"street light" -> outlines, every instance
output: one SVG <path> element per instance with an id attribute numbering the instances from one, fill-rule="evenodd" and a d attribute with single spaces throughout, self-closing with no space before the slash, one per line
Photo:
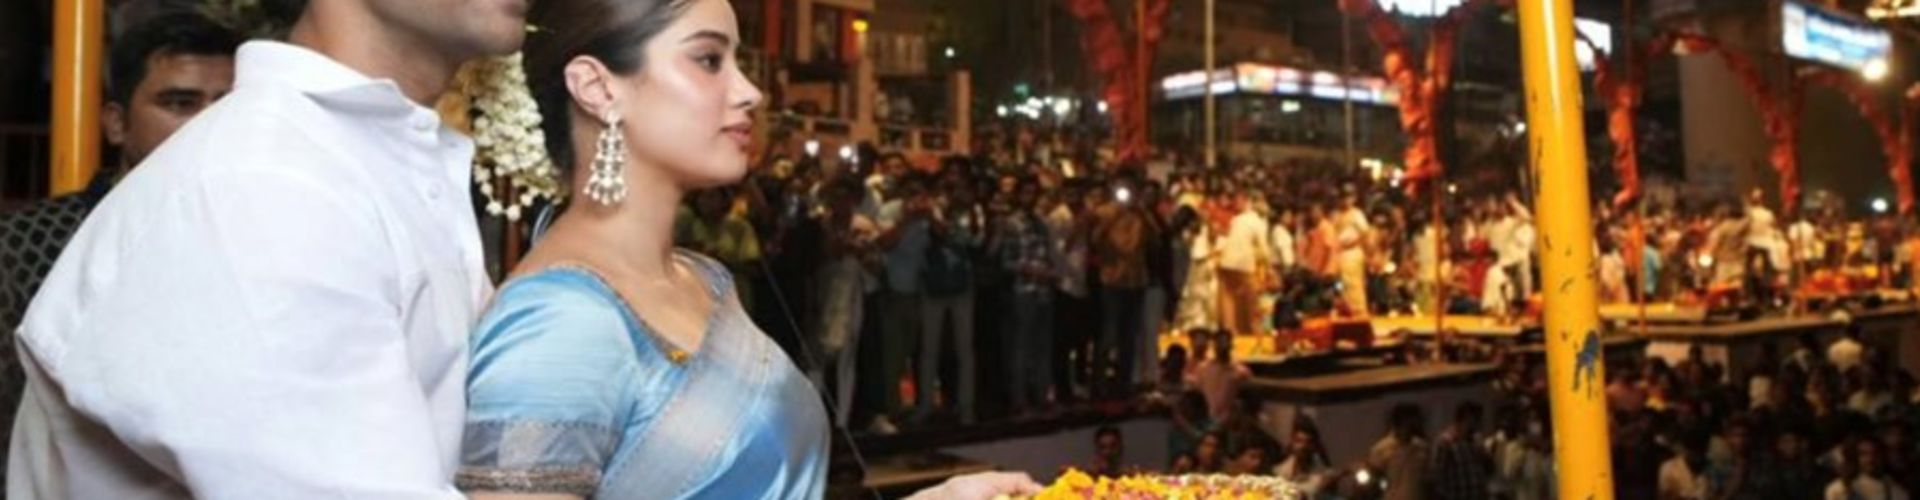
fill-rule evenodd
<path id="1" fill-rule="evenodd" d="M 1860 69 L 1861 76 L 1866 80 L 1872 82 L 1878 81 L 1885 77 L 1889 71 L 1889 66 L 1886 58 L 1876 58 L 1866 62 Z"/>
<path id="2" fill-rule="evenodd" d="M 820 149 L 820 144 L 818 140 L 808 140 L 804 145 L 804 150 L 809 157 L 817 157 Z"/>
<path id="3" fill-rule="evenodd" d="M 1872 210 L 1877 214 L 1885 214 L 1889 209 L 1889 202 L 1884 198 L 1874 198 L 1870 203 Z"/>
<path id="4" fill-rule="evenodd" d="M 949 46 L 944 49 L 944 56 L 948 59 L 952 59 L 956 57 L 957 53 L 956 48 Z"/>

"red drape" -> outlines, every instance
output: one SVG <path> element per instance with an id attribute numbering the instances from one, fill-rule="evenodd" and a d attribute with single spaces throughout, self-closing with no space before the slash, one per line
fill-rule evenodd
<path id="1" fill-rule="evenodd" d="M 1114 140 L 1121 162 L 1143 159 L 1149 151 L 1146 100 L 1150 95 L 1146 82 L 1147 72 L 1151 71 L 1150 61 L 1164 32 L 1164 18 L 1169 9 L 1169 0 L 1145 0 L 1145 18 L 1135 35 L 1140 43 L 1134 49 L 1105 0 L 1062 0 L 1069 12 L 1082 26 L 1081 44 L 1092 68 L 1102 79 L 1101 97 L 1108 105 L 1109 115 L 1114 125 Z"/>
<path id="2" fill-rule="evenodd" d="M 1423 68 L 1415 63 L 1413 52 L 1401 27 L 1372 0 L 1341 0 L 1340 7 L 1347 14 L 1365 23 L 1370 36 L 1383 52 L 1382 68 L 1387 78 L 1399 92 L 1400 122 L 1408 143 L 1404 156 L 1406 171 L 1403 178 L 1408 195 L 1418 195 L 1427 182 L 1443 177 L 1444 167 L 1438 153 L 1438 131 L 1434 121 L 1438 101 L 1446 96 L 1451 87 L 1452 60 L 1456 48 L 1455 39 L 1460 25 L 1475 5 L 1486 3 L 1507 5 L 1507 0 L 1470 0 L 1446 12 L 1432 27 Z"/>

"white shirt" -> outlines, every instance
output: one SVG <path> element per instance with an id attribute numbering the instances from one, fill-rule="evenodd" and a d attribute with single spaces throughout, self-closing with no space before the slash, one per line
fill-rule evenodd
<path id="1" fill-rule="evenodd" d="M 74 236 L 27 313 L 18 336 L 30 380 L 14 436 L 7 488 L 12 499 L 69 498 L 461 498 L 450 482 L 458 464 L 464 418 L 467 335 L 490 290 L 468 189 L 473 143 L 442 125 L 434 111 L 409 101 L 390 80 L 373 80 L 306 48 L 254 41 L 239 48 L 234 92 L 188 123 L 116 187 Z"/>
<path id="2" fill-rule="evenodd" d="M 1269 226 L 1259 214 L 1251 210 L 1244 210 L 1232 219 L 1229 231 L 1221 244 L 1221 260 L 1220 267 L 1225 270 L 1240 272 L 1251 272 L 1257 269 L 1260 262 L 1268 261 L 1267 253 L 1271 247 L 1267 240 Z"/>
<path id="3" fill-rule="evenodd" d="M 1494 315 L 1505 314 L 1510 307 L 1512 301 L 1511 297 L 1517 296 L 1518 291 L 1513 290 L 1514 283 L 1502 267 L 1489 267 L 1483 278 L 1481 305 L 1484 313 Z"/>
<path id="4" fill-rule="evenodd" d="M 1842 337 L 1834 342 L 1829 348 L 1827 354 L 1828 362 L 1835 366 L 1839 371 L 1843 372 L 1861 363 L 1864 349 L 1862 345 L 1850 338 Z"/>
<path id="5" fill-rule="evenodd" d="M 1086 297 L 1090 292 L 1086 277 L 1085 245 L 1075 238 L 1076 216 L 1069 206 L 1062 204 L 1049 214 L 1046 222 L 1053 236 L 1055 249 L 1065 263 L 1060 270 L 1061 276 L 1059 282 L 1061 291 L 1076 298 Z"/>
<path id="6" fill-rule="evenodd" d="M 1353 208 L 1340 213 L 1336 220 L 1338 225 L 1336 236 L 1337 242 L 1341 249 L 1340 254 L 1364 253 L 1363 240 L 1371 228 L 1365 214 L 1357 208 Z"/>
<path id="7" fill-rule="evenodd" d="M 1675 456 L 1664 463 L 1658 472 L 1658 487 L 1660 494 L 1664 497 L 1670 495 L 1687 500 L 1705 500 L 1708 496 L 1708 483 L 1704 475 L 1697 473 L 1690 468 L 1682 456 Z"/>
<path id="8" fill-rule="evenodd" d="M 1797 253 L 1796 257 L 1803 262 L 1810 261 L 1818 261 L 1824 259 L 1824 248 L 1817 229 L 1810 221 L 1802 220 L 1791 225 L 1788 230 L 1788 234 L 1794 245 L 1794 249 Z"/>
<path id="9" fill-rule="evenodd" d="M 1825 498 L 1829 500 L 1845 500 L 1854 499 L 1877 500 L 1905 500 L 1909 498 L 1906 492 L 1897 485 L 1888 483 L 1877 479 L 1863 476 L 1853 479 L 1850 484 L 1840 479 L 1831 482 L 1825 492 Z"/>
<path id="10" fill-rule="evenodd" d="M 1779 241 L 1780 235 L 1778 229 L 1775 215 L 1768 208 L 1756 205 L 1748 207 L 1746 213 L 1748 222 L 1747 235 L 1747 244 L 1751 247 L 1767 249 L 1773 248 Z"/>
<path id="11" fill-rule="evenodd" d="M 1270 240 L 1272 247 L 1271 254 L 1274 259 L 1274 265 L 1284 269 L 1292 268 L 1297 262 L 1295 246 L 1296 242 L 1290 229 L 1284 225 L 1274 225 L 1271 233 Z"/>

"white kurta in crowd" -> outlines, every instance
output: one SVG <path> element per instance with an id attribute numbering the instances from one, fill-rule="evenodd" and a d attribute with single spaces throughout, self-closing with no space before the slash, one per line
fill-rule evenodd
<path id="1" fill-rule="evenodd" d="M 1766 252 L 1770 264 L 1779 270 L 1787 269 L 1788 251 L 1786 238 L 1779 229 L 1776 217 L 1772 211 L 1761 205 L 1749 205 L 1746 212 L 1747 224 L 1746 242 L 1749 248 Z"/>
<path id="2" fill-rule="evenodd" d="M 1296 250 L 1298 243 L 1292 232 L 1291 228 L 1283 224 L 1274 224 L 1269 240 L 1272 246 L 1271 253 L 1273 260 L 1273 265 L 1283 270 L 1290 269 L 1298 263 Z"/>
<path id="3" fill-rule="evenodd" d="M 74 237 L 31 306 L 17 337 L 30 380 L 14 435 L 7 489 L 13 499 L 294 498 L 461 498 L 453 486 L 465 412 L 466 337 L 490 290 L 468 189 L 473 144 L 441 124 L 435 112 L 408 100 L 391 80 L 373 80 L 305 47 L 254 41 L 238 50 L 235 91 L 191 121 L 116 187 Z"/>
<path id="4" fill-rule="evenodd" d="M 1272 249 L 1268 236 L 1269 226 L 1265 219 L 1252 209 L 1246 209 L 1231 219 L 1228 233 L 1221 244 L 1220 266 L 1222 270 L 1252 273 L 1264 262 L 1271 262 L 1268 252 Z"/>

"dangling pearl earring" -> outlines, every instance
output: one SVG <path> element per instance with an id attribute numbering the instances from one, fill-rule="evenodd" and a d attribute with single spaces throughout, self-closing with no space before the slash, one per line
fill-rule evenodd
<path id="1" fill-rule="evenodd" d="M 595 154 L 586 188 L 586 195 L 595 202 L 608 206 L 617 205 L 623 201 L 627 193 L 627 188 L 623 174 L 627 151 L 623 134 L 621 130 L 622 120 L 618 114 L 610 111 L 601 118 L 605 126 L 599 135 Z"/>

